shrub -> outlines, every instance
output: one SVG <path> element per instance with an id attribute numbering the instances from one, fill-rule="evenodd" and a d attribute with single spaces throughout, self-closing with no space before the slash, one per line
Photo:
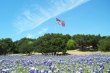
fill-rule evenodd
<path id="1" fill-rule="evenodd" d="M 98 50 L 103 51 L 110 51 L 110 39 L 108 38 L 104 39 L 103 39 L 99 41 L 98 46 Z"/>

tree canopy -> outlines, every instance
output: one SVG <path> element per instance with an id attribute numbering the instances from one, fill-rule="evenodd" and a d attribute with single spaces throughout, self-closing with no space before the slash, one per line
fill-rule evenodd
<path id="1" fill-rule="evenodd" d="M 67 35 L 56 33 L 57 34 L 53 33 L 49 33 L 47 34 L 46 34 L 35 39 L 29 38 L 23 38 L 19 40 L 15 41 L 14 40 L 13 42 L 11 38 L 4 38 L 0 39 L 0 54 L 5 54 L 16 53 L 20 53 L 31 54 L 33 52 L 38 52 L 43 54 L 50 53 L 55 54 L 61 52 L 64 54 L 65 54 L 67 50 L 80 49 L 78 50 L 85 51 L 110 51 L 110 36 L 103 36 L 97 35 L 93 35 L 87 34 L 89 35 L 79 34 L 73 35 L 65 34 Z"/>
<path id="2" fill-rule="evenodd" d="M 37 52 L 44 53 L 52 53 L 56 54 L 58 52 L 66 53 L 66 45 L 68 38 L 69 40 L 68 36 L 60 34 L 45 34 L 44 36 L 40 37 L 34 42 L 34 46 L 35 46 Z"/>
<path id="3" fill-rule="evenodd" d="M 76 47 L 76 42 L 74 40 L 70 39 L 69 39 L 67 43 L 67 46 L 68 50 L 74 50 Z"/>
<path id="4" fill-rule="evenodd" d="M 98 44 L 98 50 L 103 51 L 110 51 L 110 38 L 104 38 L 106 39 L 101 39 Z"/>

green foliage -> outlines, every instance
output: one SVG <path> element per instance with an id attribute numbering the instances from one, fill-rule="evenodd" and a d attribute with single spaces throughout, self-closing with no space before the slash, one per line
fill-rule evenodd
<path id="1" fill-rule="evenodd" d="M 63 55 L 66 54 L 67 50 L 66 48 L 62 50 L 62 53 Z"/>
<path id="2" fill-rule="evenodd" d="M 0 54 L 3 54 L 12 53 L 14 49 L 13 41 L 9 38 L 4 38 L 6 39 L 1 39 L 0 42 Z"/>
<path id="3" fill-rule="evenodd" d="M 103 51 L 110 51 L 110 38 L 104 38 L 106 39 L 101 39 L 98 44 L 98 50 Z"/>
<path id="4" fill-rule="evenodd" d="M 26 38 L 24 38 L 18 41 L 16 47 L 17 45 L 17 48 L 20 53 L 24 53 L 29 55 L 30 54 L 34 51 L 33 44 L 33 43 L 32 39 Z"/>
<path id="5" fill-rule="evenodd" d="M 47 53 L 51 53 L 55 54 L 59 52 L 63 52 L 61 53 L 66 54 L 66 51 L 72 49 L 78 49 L 82 51 L 98 51 L 96 50 L 105 51 L 110 51 L 110 36 L 103 36 L 97 35 L 93 35 L 87 34 L 89 35 L 79 34 L 71 36 L 68 34 L 64 35 L 62 34 L 56 34 L 52 33 L 50 34 L 45 34 L 45 35 L 40 37 L 36 39 L 27 38 L 23 38 L 17 41 L 13 42 L 12 39 L 8 38 L 2 39 L 0 39 L 0 55 L 3 54 L 17 53 L 30 54 L 33 52 L 38 52 L 43 54 Z"/>
<path id="6" fill-rule="evenodd" d="M 34 43 L 35 48 L 37 52 L 44 53 L 52 53 L 56 54 L 58 52 L 63 52 L 64 49 L 65 51 L 66 52 L 65 48 L 66 50 L 66 42 L 68 41 L 65 41 L 69 39 L 66 37 L 64 36 L 66 35 L 58 34 L 46 34 L 43 36 L 38 38 Z"/>
<path id="7" fill-rule="evenodd" d="M 67 43 L 67 46 L 68 50 L 74 50 L 76 47 L 76 42 L 74 40 L 70 39 L 69 39 Z"/>
<path id="8" fill-rule="evenodd" d="M 88 35 L 80 34 L 76 34 L 78 35 L 73 35 L 72 39 L 76 41 L 77 45 L 77 47 L 78 49 L 83 51 L 92 50 L 97 50 L 97 45 L 99 40 L 101 39 L 100 35 Z"/>

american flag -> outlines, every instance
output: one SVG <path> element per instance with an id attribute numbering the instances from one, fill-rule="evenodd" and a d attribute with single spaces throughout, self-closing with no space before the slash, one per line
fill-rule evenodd
<path id="1" fill-rule="evenodd" d="M 60 25 L 65 26 L 65 22 L 57 18 L 56 19 L 56 23 Z"/>

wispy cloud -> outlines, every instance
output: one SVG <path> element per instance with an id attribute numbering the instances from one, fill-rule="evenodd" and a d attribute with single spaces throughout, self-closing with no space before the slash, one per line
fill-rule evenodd
<path id="1" fill-rule="evenodd" d="M 35 7 L 29 7 L 29 8 L 24 10 L 21 15 L 18 16 L 14 23 L 14 25 L 20 33 L 21 32 L 22 32 L 34 29 L 35 28 L 42 24 L 46 21 L 49 20 L 49 19 L 54 17 L 62 13 L 70 10 L 89 1 L 90 0 L 46 0 L 45 5 L 39 5 L 36 3 Z M 42 1 L 44 0 L 40 0 Z"/>
<path id="2" fill-rule="evenodd" d="M 41 35 L 47 32 L 48 30 L 48 28 L 42 28 L 39 32 L 38 30 L 38 34 Z"/>

